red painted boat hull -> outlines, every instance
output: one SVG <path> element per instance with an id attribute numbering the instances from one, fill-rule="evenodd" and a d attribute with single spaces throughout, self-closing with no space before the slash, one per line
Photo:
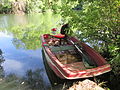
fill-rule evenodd
<path id="1" fill-rule="evenodd" d="M 42 35 L 41 38 L 42 42 L 42 46 L 45 56 L 47 60 L 47 62 L 50 67 L 55 73 L 56 75 L 62 79 L 74 79 L 85 78 L 97 76 L 105 73 L 111 71 L 110 63 L 109 65 L 104 58 L 98 53 L 93 49 L 86 44 L 85 43 L 81 43 L 81 44 L 83 48 L 92 59 L 98 66 L 94 68 L 82 70 L 77 69 L 75 70 L 71 69 L 72 67 L 72 65 L 78 66 L 82 65 L 81 66 L 83 65 L 79 62 L 78 62 L 71 64 L 62 64 L 59 60 L 47 45 L 46 46 L 47 42 L 45 40 L 44 35 Z M 76 43 L 76 42 L 80 42 L 80 41 L 73 37 L 69 37 L 69 39 Z"/>

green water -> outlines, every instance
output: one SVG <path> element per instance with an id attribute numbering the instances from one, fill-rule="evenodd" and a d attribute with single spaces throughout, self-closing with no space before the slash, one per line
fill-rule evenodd
<path id="1" fill-rule="evenodd" d="M 61 22 L 61 16 L 59 15 L 53 14 L 50 12 L 41 14 L 19 15 L 0 15 L 0 48 L 2 52 L 2 53 L 0 56 L 0 90 L 46 90 L 50 89 L 50 83 L 44 67 L 43 60 L 43 58 L 41 48 L 40 35 L 44 34 L 45 33 L 51 33 L 51 28 L 58 27 Z M 6 60 L 1 62 L 1 61 L 2 59 Z"/>

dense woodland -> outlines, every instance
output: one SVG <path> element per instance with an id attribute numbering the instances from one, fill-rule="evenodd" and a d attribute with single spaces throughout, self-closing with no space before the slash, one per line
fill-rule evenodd
<path id="1" fill-rule="evenodd" d="M 54 13 L 60 14 L 63 18 L 63 22 L 65 23 L 69 23 L 71 32 L 70 33 L 71 35 L 75 35 L 81 40 L 84 42 L 88 42 L 92 44 L 93 47 L 101 53 L 104 58 L 106 58 L 111 65 L 112 66 L 112 70 L 110 78 L 111 82 L 111 85 L 113 85 L 113 87 L 120 88 L 119 84 L 120 82 L 120 0 L 0 0 L 0 13 L 3 14 L 24 14 L 37 13 L 41 13 L 45 12 L 49 9 L 50 10 Z M 97 48 L 96 46 L 97 44 Z"/>

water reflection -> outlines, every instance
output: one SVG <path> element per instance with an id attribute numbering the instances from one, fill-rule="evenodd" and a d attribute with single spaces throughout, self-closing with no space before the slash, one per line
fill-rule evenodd
<path id="1" fill-rule="evenodd" d="M 4 74 L 4 70 L 2 65 L 1 65 L 5 60 L 2 54 L 2 50 L 0 48 L 0 82 L 5 75 Z"/>
<path id="2" fill-rule="evenodd" d="M 2 65 L 3 65 L 4 69 L 7 73 L 12 73 L 10 72 L 15 73 L 16 73 L 16 74 L 21 76 L 22 75 L 24 74 L 24 67 L 23 63 L 19 62 L 19 61 L 7 59 Z M 17 72 L 18 71 L 20 72 Z"/>
<path id="3" fill-rule="evenodd" d="M 48 90 L 51 88 L 47 86 L 48 87 L 45 87 L 44 82 L 42 78 L 41 72 L 43 72 L 42 69 L 37 69 L 33 71 L 31 70 L 29 70 L 26 72 L 26 76 L 22 77 L 18 77 L 17 75 L 13 73 L 8 75 L 2 80 L 1 79 L 0 86 L 0 90 L 4 90 L 2 89 L 9 90 Z"/>
<path id="4" fill-rule="evenodd" d="M 42 56 L 40 39 L 40 35 L 44 33 L 50 33 L 51 28 L 56 26 L 58 23 L 56 25 L 56 22 L 59 22 L 60 18 L 58 15 L 54 15 L 51 13 L 47 14 L 31 15 L 18 16 L 14 15 L 0 15 L 0 49 L 1 49 L 3 53 L 2 58 L 3 56 L 5 60 L 4 63 L 2 63 L 3 61 L 0 62 L 0 90 L 6 89 L 7 90 L 49 90 L 50 88 L 50 83 L 44 67 Z"/>
<path id="5" fill-rule="evenodd" d="M 17 48 L 13 45 L 12 41 L 12 37 L 1 37 L 0 40 L 0 47 L 3 51 L 5 56 L 3 56 L 7 59 L 6 60 L 3 64 L 4 67 L 6 72 L 8 71 L 12 71 L 16 72 L 18 68 L 20 71 L 25 71 L 28 69 L 35 68 L 39 68 L 40 66 L 43 67 L 42 62 L 42 57 L 40 51 L 41 49 L 36 50 L 32 50 L 16 49 Z M 19 72 L 19 74 L 23 74 L 20 72 Z M 15 67 L 17 68 L 14 68 Z"/>
<path id="6" fill-rule="evenodd" d="M 3 77 L 0 77 L 0 90 L 6 89 L 7 90 L 49 90 L 50 88 L 50 83 L 44 67 L 42 56 L 40 39 L 40 35 L 44 33 L 50 33 L 51 28 L 56 27 L 57 27 L 60 17 L 59 15 L 55 15 L 51 13 L 43 13 L 45 14 L 33 15 L 25 15 L 21 16 L 13 15 L 0 15 L 0 49 L 2 50 L 3 54 L 3 56 L 5 59 L 4 63 L 0 64 L 0 65 L 2 68 L 0 70 L 0 75 Z"/>
<path id="7" fill-rule="evenodd" d="M 6 89 L 9 90 L 17 90 L 14 88 L 20 88 L 20 90 L 24 90 L 24 88 L 27 88 L 33 90 L 39 90 L 41 87 L 41 90 L 45 90 L 46 89 L 42 87 L 49 87 L 49 81 L 45 71 L 42 59 L 41 49 L 40 48 L 36 50 L 32 50 L 18 49 L 13 45 L 12 41 L 13 37 L 5 34 L 1 32 L 0 41 L 0 48 L 4 51 L 0 51 L 1 55 L 0 62 L 0 79 L 3 81 L 0 81 L 0 90 Z M 26 84 L 23 85 L 23 83 L 24 83 Z M 4 63 L 1 62 L 3 62 L 4 60 Z M 22 82 L 22 86 L 21 85 Z M 5 60 L 4 59 L 5 57 Z"/>
<path id="8" fill-rule="evenodd" d="M 45 90 L 44 83 L 43 82 L 42 75 L 40 75 L 43 70 L 42 69 L 38 69 L 34 71 L 30 70 L 27 71 L 25 80 L 26 82 L 32 90 L 36 89 L 34 90 L 41 90 L 39 89 L 44 90 Z"/>
<path id="9" fill-rule="evenodd" d="M 44 33 L 49 33 L 51 32 L 51 28 L 56 27 L 57 27 L 58 23 L 60 23 L 60 18 L 62 18 L 58 15 L 57 15 L 50 13 L 42 13 L 44 14 L 29 15 L 25 15 L 21 16 L 17 15 L 0 15 L 0 23 L 1 23 L 0 25 L 1 31 L 6 32 L 7 30 L 7 34 L 12 34 L 13 38 L 13 40 L 12 41 L 16 48 L 30 49 L 34 50 L 32 49 L 37 49 L 39 48 L 41 44 L 39 38 L 40 40 L 40 35 Z"/>

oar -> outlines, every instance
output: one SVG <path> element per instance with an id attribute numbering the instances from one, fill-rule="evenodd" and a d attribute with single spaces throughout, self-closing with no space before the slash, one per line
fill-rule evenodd
<path id="1" fill-rule="evenodd" d="M 69 40 L 75 47 L 83 56 L 85 56 L 81 49 L 71 40 Z"/>
<path id="2" fill-rule="evenodd" d="M 85 66 L 89 66 L 89 64 L 84 61 L 87 60 L 88 62 L 89 59 L 88 58 L 78 46 L 71 40 L 69 40 L 75 47 L 78 51 L 78 53 L 79 51 L 84 59 L 83 58 L 83 62 L 85 63 Z"/>

